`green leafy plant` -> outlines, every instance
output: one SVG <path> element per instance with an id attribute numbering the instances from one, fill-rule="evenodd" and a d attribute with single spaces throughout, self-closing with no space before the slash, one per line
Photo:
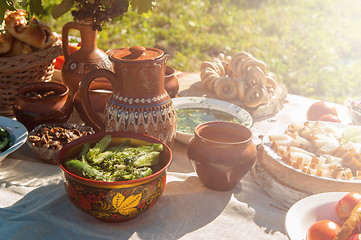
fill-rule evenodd
<path id="1" fill-rule="evenodd" d="M 20 1 L 6 0 L 0 0 L 0 26 L 3 22 L 5 13 L 8 10 L 13 11 L 19 8 L 26 10 L 28 12 L 28 16 L 26 16 L 30 19 L 33 15 L 37 15 L 39 16 L 43 15 L 44 11 L 42 4 L 42 0 L 24 0 Z"/>
<path id="2" fill-rule="evenodd" d="M 70 11 L 75 21 L 79 20 L 92 19 L 94 23 L 94 30 L 98 30 L 101 31 L 103 26 L 107 23 L 122 18 L 125 13 L 127 13 L 130 7 L 136 9 L 138 14 L 146 17 L 151 15 L 156 2 L 152 0 L 62 0 L 61 2 L 53 6 L 51 13 L 53 18 L 56 19 Z M 19 1 L 5 0 L 0 0 L 0 23 L 2 23 L 4 18 L 5 12 L 8 10 L 14 10 L 18 8 L 22 8 L 28 12 L 28 18 L 30 18 L 34 15 L 42 16 L 44 12 L 43 4 L 42 0 L 23 0 Z"/>

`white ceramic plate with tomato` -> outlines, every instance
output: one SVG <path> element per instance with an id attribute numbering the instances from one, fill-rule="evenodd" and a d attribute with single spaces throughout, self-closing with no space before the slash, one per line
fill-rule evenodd
<path id="1" fill-rule="evenodd" d="M 328 192 L 312 195 L 301 200 L 294 204 L 288 211 L 285 218 L 285 229 L 288 236 L 291 240 L 302 240 L 306 239 L 306 235 L 309 228 L 312 224 L 318 221 L 323 220 L 330 220 L 342 226 L 342 221 L 338 217 L 336 211 L 336 206 L 339 200 L 345 196 L 349 192 Z"/>

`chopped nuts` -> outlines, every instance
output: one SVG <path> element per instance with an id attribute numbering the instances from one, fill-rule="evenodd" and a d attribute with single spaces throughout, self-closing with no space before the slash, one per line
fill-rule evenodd
<path id="1" fill-rule="evenodd" d="M 52 90 L 44 93 L 39 93 L 34 91 L 28 92 L 24 95 L 27 97 L 34 98 L 39 98 L 39 99 L 48 97 L 53 96 L 57 93 L 56 92 Z"/>
<path id="2" fill-rule="evenodd" d="M 82 136 L 88 135 L 89 133 L 85 131 L 79 131 L 78 129 L 72 128 L 57 127 L 43 126 L 33 135 L 29 135 L 29 140 L 31 141 L 34 146 L 47 148 L 49 149 L 53 149 L 60 150 L 65 144 L 70 142 Z"/>

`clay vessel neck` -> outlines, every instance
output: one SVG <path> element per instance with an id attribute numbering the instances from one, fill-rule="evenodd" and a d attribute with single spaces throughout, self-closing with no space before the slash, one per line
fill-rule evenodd
<path id="1" fill-rule="evenodd" d="M 149 62 L 125 63 L 114 61 L 115 77 L 118 80 L 111 83 L 116 92 L 123 96 L 141 96 L 147 98 L 161 95 L 165 93 L 164 84 L 165 69 L 164 64 L 164 57 L 156 62 Z"/>
<path id="2" fill-rule="evenodd" d="M 68 86 L 70 91 L 69 94 L 72 98 L 77 91 L 80 84 L 79 83 L 85 75 L 95 69 L 106 69 L 112 71 L 113 67 L 106 53 L 97 47 L 97 30 L 93 30 L 93 25 L 92 21 L 81 21 L 79 22 L 69 22 L 64 25 L 62 29 L 63 48 L 63 52 L 65 60 L 64 64 L 62 68 L 62 75 L 63 83 Z M 76 30 L 80 32 L 81 40 L 81 45 L 80 49 L 70 54 L 69 47 L 69 31 Z"/>

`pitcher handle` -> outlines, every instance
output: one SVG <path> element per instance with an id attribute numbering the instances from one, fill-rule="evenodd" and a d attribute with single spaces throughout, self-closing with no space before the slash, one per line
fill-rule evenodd
<path id="1" fill-rule="evenodd" d="M 69 31 L 72 29 L 80 31 L 79 30 L 79 25 L 77 22 L 71 21 L 72 22 L 67 22 L 67 23 L 63 25 L 62 30 L 62 37 L 63 49 L 63 53 L 65 61 L 66 63 L 70 57 L 69 45 L 68 41 Z"/>
<path id="2" fill-rule="evenodd" d="M 90 72 L 86 75 L 84 77 L 81 82 L 81 84 L 79 90 L 79 95 L 81 100 L 81 104 L 86 116 L 89 119 L 87 119 L 96 132 L 105 132 L 105 127 L 103 121 L 98 114 L 96 114 L 93 108 L 90 103 L 90 98 L 88 92 L 90 86 L 94 79 L 101 77 L 106 78 L 111 83 L 116 81 L 115 74 L 112 72 L 108 70 L 104 69 L 95 69 Z"/>

